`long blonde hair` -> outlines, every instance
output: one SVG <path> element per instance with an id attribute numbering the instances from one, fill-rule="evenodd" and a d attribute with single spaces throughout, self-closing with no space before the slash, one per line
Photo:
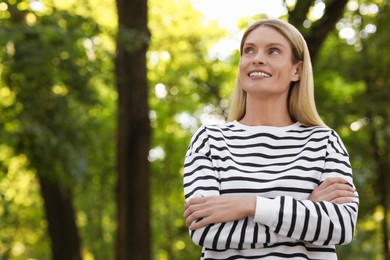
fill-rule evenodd
<path id="1" fill-rule="evenodd" d="M 290 43 L 292 50 L 292 61 L 294 65 L 302 60 L 302 65 L 301 78 L 296 82 L 292 82 L 289 93 L 288 104 L 289 115 L 293 121 L 298 121 L 305 125 L 312 126 L 319 125 L 325 125 L 318 114 L 315 103 L 314 94 L 314 87 L 312 66 L 309 51 L 306 42 L 300 32 L 292 25 L 280 19 L 263 19 L 257 21 L 247 28 L 243 35 L 240 46 L 240 54 L 242 56 L 243 46 L 247 37 L 252 31 L 261 26 L 267 26 L 274 29 L 283 35 Z M 243 118 L 246 112 L 246 93 L 240 85 L 239 76 L 237 76 L 235 88 L 232 95 L 228 121 L 239 120 Z"/>

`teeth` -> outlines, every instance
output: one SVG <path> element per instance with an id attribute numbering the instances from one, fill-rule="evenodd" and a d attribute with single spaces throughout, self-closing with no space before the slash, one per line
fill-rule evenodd
<path id="1" fill-rule="evenodd" d="M 271 77 L 271 75 L 267 73 L 263 72 L 252 72 L 248 75 L 251 77 Z"/>

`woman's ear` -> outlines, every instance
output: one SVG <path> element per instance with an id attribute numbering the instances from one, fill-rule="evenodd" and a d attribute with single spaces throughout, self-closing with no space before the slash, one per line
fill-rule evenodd
<path id="1" fill-rule="evenodd" d="M 293 65 L 293 68 L 291 77 L 291 81 L 294 82 L 299 81 L 301 77 L 302 71 L 303 63 L 304 62 L 300 61 L 299 62 Z"/>

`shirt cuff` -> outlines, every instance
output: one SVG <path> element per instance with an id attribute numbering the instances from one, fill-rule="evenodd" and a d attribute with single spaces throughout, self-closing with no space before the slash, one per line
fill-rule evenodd
<path id="1" fill-rule="evenodd" d="M 278 203 L 276 199 L 271 199 L 257 196 L 256 203 L 256 208 L 255 212 L 254 221 L 267 226 L 269 227 L 273 227 L 275 223 L 278 206 L 279 203 Z"/>

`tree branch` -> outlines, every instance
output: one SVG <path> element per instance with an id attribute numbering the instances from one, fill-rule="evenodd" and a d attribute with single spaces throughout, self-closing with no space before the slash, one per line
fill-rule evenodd
<path id="1" fill-rule="evenodd" d="M 289 10 L 288 15 L 290 24 L 293 24 L 303 35 L 305 30 L 303 26 L 303 22 L 305 21 L 307 17 L 307 13 L 309 12 L 310 7 L 314 4 L 315 0 L 300 0 L 302 1 L 297 1 L 297 2 L 293 10 Z"/>
<path id="2" fill-rule="evenodd" d="M 344 12 L 345 7 L 348 1 L 349 0 L 334 0 L 332 1 L 328 1 L 326 7 L 323 17 L 315 22 L 310 29 L 310 33 L 306 36 L 306 40 L 308 43 L 309 50 L 311 55 L 312 62 L 314 63 L 319 51 L 322 44 L 326 38 L 329 33 L 333 30 L 336 23 L 340 19 Z"/>

